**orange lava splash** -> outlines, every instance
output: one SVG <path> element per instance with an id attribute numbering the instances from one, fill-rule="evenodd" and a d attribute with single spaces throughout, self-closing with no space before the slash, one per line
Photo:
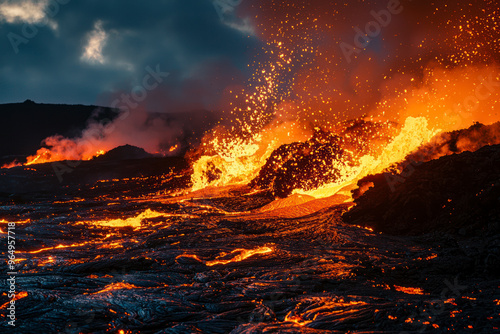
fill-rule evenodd
<path id="1" fill-rule="evenodd" d="M 429 142 L 432 137 L 439 132 L 439 130 L 429 129 L 426 118 L 422 117 L 415 118 L 410 116 L 406 120 L 399 134 L 392 139 L 377 157 L 369 155 L 362 156 L 359 160 L 359 164 L 352 166 L 340 164 L 336 166 L 341 172 L 341 177 L 337 181 L 322 186 L 313 190 L 306 190 L 296 189 L 294 193 L 312 196 L 316 198 L 322 198 L 331 196 L 338 193 L 346 195 L 350 195 L 350 188 L 343 192 L 341 192 L 344 188 L 355 185 L 360 179 L 370 174 L 374 174 L 382 172 L 393 164 L 402 160 L 411 152 L 420 146 Z"/>

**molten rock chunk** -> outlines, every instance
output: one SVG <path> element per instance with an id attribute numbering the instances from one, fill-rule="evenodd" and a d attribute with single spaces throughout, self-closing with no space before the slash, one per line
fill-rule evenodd
<path id="1" fill-rule="evenodd" d="M 275 196 L 281 197 L 285 197 L 292 193 L 293 189 L 303 189 L 307 190 L 315 188 L 327 183 L 335 181 L 340 175 L 339 170 L 333 166 L 343 164 L 351 159 L 350 155 L 341 146 L 341 138 L 328 132 L 320 130 L 316 130 L 312 138 L 304 143 L 297 142 L 281 146 L 276 150 L 272 154 L 264 166 L 260 171 L 258 176 L 251 182 L 251 186 L 271 190 Z"/>

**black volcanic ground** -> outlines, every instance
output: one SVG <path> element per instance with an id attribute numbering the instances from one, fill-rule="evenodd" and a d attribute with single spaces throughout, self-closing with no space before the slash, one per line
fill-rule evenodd
<path id="1" fill-rule="evenodd" d="M 500 146 L 488 146 L 476 152 L 453 155 L 422 164 L 392 191 L 380 181 L 383 175 L 373 177 L 374 187 L 356 200 L 357 206 L 345 215 L 350 204 L 338 204 L 330 198 L 300 204 L 305 198 L 294 196 L 276 201 L 269 191 L 256 192 L 248 187 L 231 187 L 187 193 L 180 190 L 189 184 L 190 168 L 183 159 L 155 158 L 128 160 L 87 161 L 78 166 L 59 183 L 50 164 L 2 170 L 0 177 L 0 217 L 9 221 L 30 221 L 17 224 L 18 289 L 28 295 L 16 302 L 17 326 L 12 330 L 4 320 L 1 327 L 12 333 L 113 333 L 123 330 L 127 333 L 344 333 L 458 332 L 463 333 L 493 333 L 500 327 L 499 259 L 500 253 L 498 190 Z M 103 220 L 136 217 L 148 209 L 160 213 L 159 217 L 143 219 L 139 227 L 113 227 L 97 223 Z M 273 251 L 234 261 L 243 251 L 269 247 Z M 370 226 L 384 232 L 372 232 L 356 225 Z M 441 206 L 440 199 L 455 196 Z M 282 208 L 284 202 L 298 204 Z M 0 305 L 8 301 L 3 294 Z M 209 266 L 214 259 L 222 262 Z"/>

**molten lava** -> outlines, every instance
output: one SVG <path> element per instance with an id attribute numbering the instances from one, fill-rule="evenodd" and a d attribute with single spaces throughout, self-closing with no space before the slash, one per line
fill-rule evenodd
<path id="1" fill-rule="evenodd" d="M 410 294 L 423 295 L 424 293 L 423 289 L 419 288 L 407 287 L 405 287 L 394 285 L 395 290 L 398 291 L 408 294 Z"/>
<path id="2" fill-rule="evenodd" d="M 239 262 L 244 260 L 254 255 L 259 254 L 265 254 L 270 253 L 274 250 L 272 248 L 265 246 L 250 250 L 246 249 L 236 249 L 228 254 L 223 253 L 217 257 L 217 259 L 210 261 L 206 262 L 206 266 L 212 266 L 222 264 L 227 264 L 233 262 Z M 221 259 L 225 257 L 230 257 L 227 259 Z"/>
<path id="3" fill-rule="evenodd" d="M 104 154 L 109 149 L 97 148 L 91 146 L 93 145 L 85 144 L 80 144 L 79 142 L 58 136 L 55 136 L 44 139 L 44 144 L 50 148 L 43 147 L 38 150 L 35 155 L 27 157 L 26 165 L 40 164 L 50 162 L 66 160 L 89 160 L 93 158 Z"/>
<path id="4" fill-rule="evenodd" d="M 113 283 L 106 286 L 105 287 L 105 288 L 94 293 L 91 294 L 101 294 L 111 292 L 111 291 L 122 290 L 136 289 L 137 287 L 135 285 L 123 282 L 116 282 L 118 283 Z"/>
<path id="5" fill-rule="evenodd" d="M 92 224 L 100 226 L 115 227 L 123 227 L 128 226 L 132 227 L 136 229 L 141 227 L 142 222 L 144 219 L 160 217 L 165 215 L 165 214 L 148 209 L 134 217 L 126 218 L 128 219 L 114 219 L 98 221 L 91 222 Z"/>
<path id="6" fill-rule="evenodd" d="M 16 301 L 20 299 L 24 298 L 28 296 L 28 292 L 24 291 L 20 291 L 22 292 L 17 293 L 13 299 L 11 301 L 13 300 Z M 7 308 L 7 307 L 10 303 L 10 301 L 1 305 L 0 308 L 1 309 Z"/>
<path id="7" fill-rule="evenodd" d="M 76 243 L 67 245 L 60 244 L 54 247 L 47 247 L 32 251 L 26 253 L 35 254 L 51 250 L 60 249 L 71 248 L 80 247 L 85 245 L 88 243 Z"/>

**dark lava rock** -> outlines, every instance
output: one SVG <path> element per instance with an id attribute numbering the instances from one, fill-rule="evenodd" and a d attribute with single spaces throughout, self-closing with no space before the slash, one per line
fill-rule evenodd
<path id="1" fill-rule="evenodd" d="M 340 175 L 339 168 L 355 162 L 356 158 L 368 154 L 375 154 L 373 149 L 381 143 L 387 143 L 393 134 L 393 124 L 378 124 L 361 119 L 349 120 L 333 133 L 322 129 L 316 128 L 311 139 L 304 142 L 297 142 L 283 145 L 274 151 L 255 179 L 251 181 L 250 186 L 270 190 L 274 196 L 284 198 L 291 194 L 294 189 L 302 189 L 309 190 L 337 180 Z"/>
<path id="2" fill-rule="evenodd" d="M 343 162 L 349 159 L 346 152 L 341 147 L 341 138 L 326 131 L 317 130 L 312 138 L 305 142 L 296 142 L 280 146 L 277 150 L 275 150 L 267 161 L 265 165 L 260 171 L 258 176 L 250 183 L 251 187 L 268 188 L 272 191 L 274 195 L 283 198 L 291 194 L 293 190 L 298 188 L 307 189 L 312 189 L 327 183 L 335 181 L 339 176 L 339 170 L 331 167 L 338 163 L 343 164 Z"/>
<path id="3" fill-rule="evenodd" d="M 500 216 L 500 145 L 484 147 L 475 152 L 467 152 L 442 157 L 419 165 L 411 164 L 401 174 L 385 173 L 368 176 L 357 182 L 360 187 L 370 182 L 375 185 L 355 200 L 356 206 L 342 216 L 345 221 L 352 224 L 372 227 L 377 231 L 395 234 L 422 234 L 434 231 L 448 232 L 468 236 L 498 233 Z"/>
<path id="4" fill-rule="evenodd" d="M 398 166 L 403 168 L 410 163 L 420 162 L 424 162 L 439 158 L 439 157 L 469 151 L 473 152 L 487 145 L 495 145 L 500 144 L 500 121 L 489 125 L 485 125 L 480 123 L 476 123 L 468 128 L 447 132 L 440 133 L 433 138 L 430 143 L 422 146 L 417 150 L 408 155 L 405 160 Z"/>

